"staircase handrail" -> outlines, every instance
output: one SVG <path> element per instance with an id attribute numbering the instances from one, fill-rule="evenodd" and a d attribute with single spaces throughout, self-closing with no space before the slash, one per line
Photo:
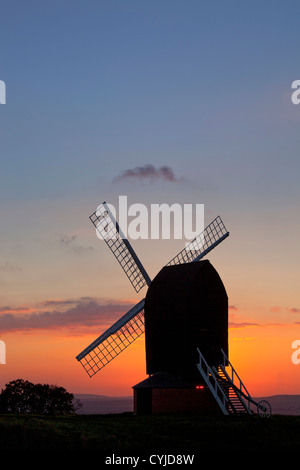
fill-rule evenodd
<path id="1" fill-rule="evenodd" d="M 221 349 L 223 356 L 223 364 L 221 368 L 225 374 L 236 388 L 239 389 L 239 393 L 245 397 L 248 401 L 249 405 L 249 411 L 250 409 L 250 402 L 257 406 L 258 415 L 259 414 L 262 416 L 270 416 L 272 411 L 270 403 L 266 400 L 262 400 L 258 402 L 253 399 L 243 383 L 223 350 Z M 231 371 L 232 380 L 225 370 L 226 365 L 230 365 Z M 235 375 L 240 384 L 240 387 L 234 384 L 234 377 Z"/>
<path id="2" fill-rule="evenodd" d="M 223 361 L 224 368 L 223 370 L 228 377 L 231 381 L 242 393 L 248 400 L 253 401 L 251 396 L 238 374 L 231 363 L 222 348 L 221 351 L 223 355 Z M 231 378 L 230 376 L 225 370 L 226 361 L 229 366 L 230 366 L 231 372 Z M 238 387 L 235 383 L 235 377 L 239 383 Z"/>
<path id="3" fill-rule="evenodd" d="M 245 393 L 235 384 L 233 382 L 225 369 L 225 366 L 221 365 L 218 367 L 220 367 L 225 377 L 226 378 L 226 383 L 230 383 L 230 385 L 235 392 L 242 405 L 247 412 L 251 414 L 250 402 L 254 402 L 250 396 L 250 395 Z M 220 381 L 225 380 L 220 377 Z M 218 374 L 218 372 L 216 369 L 216 373 Z"/>
<path id="4" fill-rule="evenodd" d="M 208 364 L 202 354 L 198 347 L 197 349 L 199 356 L 199 362 L 197 366 L 203 377 L 206 383 L 210 389 L 224 414 L 229 414 L 227 410 L 226 404 L 228 401 L 228 399 L 221 387 L 213 370 Z M 204 363 L 206 368 L 206 372 L 201 364 Z M 211 382 L 210 377 L 212 378 L 214 385 Z"/>

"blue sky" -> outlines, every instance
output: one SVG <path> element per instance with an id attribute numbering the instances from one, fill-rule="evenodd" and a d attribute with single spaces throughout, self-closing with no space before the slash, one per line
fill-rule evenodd
<path id="1" fill-rule="evenodd" d="M 162 1 L 14 2 L 2 4 L 1 51 L 1 72 L 7 86 L 7 107 L 1 110 L 1 133 L 4 181 L 1 185 L 6 197 L 28 199 L 51 198 L 54 194 L 71 195 L 95 190 L 96 183 L 110 181 L 119 170 L 150 162 L 156 165 L 169 164 L 179 173 L 191 177 L 197 172 L 201 185 L 201 177 L 235 187 L 237 179 L 246 181 L 248 189 L 250 176 L 259 184 L 274 190 L 272 179 L 278 175 L 286 182 L 294 172 L 286 172 L 281 153 L 288 147 L 290 163 L 296 164 L 295 147 L 298 143 L 297 123 L 283 120 L 283 111 L 294 113 L 289 101 L 291 81 L 297 77 L 296 43 L 298 39 L 297 2 L 242 2 Z"/>
<path id="2" fill-rule="evenodd" d="M 297 2 L 244 2 L 219 2 L 183 1 L 39 2 L 8 2 L 2 6 L 1 49 L 1 74 L 7 85 L 7 108 L 1 110 L 2 147 L 5 179 L 1 186 L 9 197 L 35 198 L 52 197 L 54 190 L 58 194 L 73 194 L 80 190 L 86 193 L 88 184 L 92 188 L 96 173 L 100 181 L 109 181 L 119 170 L 150 161 L 154 164 L 169 164 L 189 177 L 196 172 L 205 174 L 207 178 L 234 184 L 236 179 L 245 178 L 245 167 L 260 184 L 262 175 L 266 184 L 267 171 L 275 164 L 282 178 L 286 177 L 281 158 L 283 146 L 294 152 L 297 139 L 295 123 L 283 121 L 284 95 L 289 99 L 291 82 L 297 75 L 296 46 L 298 38 Z M 231 175 L 223 174 L 228 165 L 232 170 Z M 291 161 L 295 163 L 296 155 L 290 155 Z"/>
<path id="3" fill-rule="evenodd" d="M 7 104 L 0 107 L 1 157 L 0 192 L 5 213 L 5 233 L 15 231 L 17 218 L 21 221 L 23 234 L 38 230 L 38 220 L 49 220 L 52 200 L 54 213 L 61 211 L 57 229 L 63 221 L 69 231 L 69 209 L 78 205 L 78 228 L 87 222 L 83 216 L 105 199 L 115 202 L 118 194 L 127 194 L 135 202 L 150 202 L 154 199 L 204 203 L 208 211 L 225 213 L 236 226 L 248 220 L 262 224 L 270 211 L 285 221 L 287 210 L 293 210 L 295 222 L 299 199 L 299 134 L 300 110 L 291 101 L 291 82 L 298 78 L 297 43 L 299 37 L 298 2 L 263 2 L 139 1 L 99 1 L 19 2 L 3 2 L 1 9 L 2 24 L 0 34 L 1 53 L 0 72 L 7 88 Z M 110 182 L 123 170 L 150 163 L 156 166 L 169 165 L 177 176 L 187 179 L 181 186 L 161 184 L 156 187 L 127 184 L 117 186 Z M 36 209 L 25 217 L 22 205 L 36 203 Z"/>
<path id="4" fill-rule="evenodd" d="M 126 194 L 130 203 L 172 202 L 205 204 L 205 223 L 220 213 L 231 236 L 211 257 L 227 284 L 231 303 L 238 306 L 241 317 L 272 321 L 277 307 L 276 321 L 296 321 L 295 311 L 300 310 L 299 291 L 299 241 L 300 107 L 291 103 L 291 83 L 300 78 L 298 53 L 300 4 L 295 1 L 276 2 L 167 0 L 161 1 L 12 1 L 1 2 L 0 57 L 0 79 L 6 82 L 7 104 L 0 106 L 0 180 L 1 214 L 0 283 L 2 306 L 30 305 L 49 299 L 94 296 L 129 297 L 134 295 L 129 284 L 107 250 L 96 237 L 88 217 L 103 200 L 116 203 L 119 195 Z M 137 241 L 136 245 L 143 261 L 152 275 L 182 248 L 180 243 L 146 243 Z M 148 164 L 170 167 L 180 182 L 112 181 L 123 171 Z"/>

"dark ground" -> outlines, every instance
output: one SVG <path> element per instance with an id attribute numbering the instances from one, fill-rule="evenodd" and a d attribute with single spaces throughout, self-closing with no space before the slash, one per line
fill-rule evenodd
<path id="1" fill-rule="evenodd" d="M 0 415 L 0 450 L 2 455 L 5 450 L 10 451 L 65 451 L 97 451 L 99 465 L 108 456 L 148 456 L 152 454 L 195 455 L 195 459 L 199 459 L 201 455 L 213 455 L 217 452 L 227 456 L 230 451 L 243 451 L 244 455 L 251 454 L 256 451 L 261 451 L 266 455 L 272 455 L 273 451 L 283 451 L 287 452 L 296 450 L 300 452 L 300 416 L 289 416 L 275 415 L 268 418 L 261 418 L 256 415 L 235 417 L 229 416 L 201 417 L 196 415 L 148 416 L 136 416 L 131 413 L 109 415 L 79 415 L 63 417 L 14 416 Z M 154 469 L 160 466 L 156 465 Z"/>

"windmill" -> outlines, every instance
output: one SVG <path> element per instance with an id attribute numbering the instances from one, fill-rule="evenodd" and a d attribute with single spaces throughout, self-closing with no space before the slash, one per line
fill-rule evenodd
<path id="1" fill-rule="evenodd" d="M 225 414 L 241 410 L 250 412 L 249 402 L 258 405 L 259 414 L 269 414 L 269 408 L 254 402 L 240 380 L 228 359 L 228 300 L 224 286 L 218 274 L 209 261 L 203 259 L 207 254 L 228 237 L 229 233 L 219 215 L 191 242 L 162 268 L 152 281 L 134 250 L 113 215 L 108 205 L 104 201 L 90 217 L 100 237 L 104 240 L 119 263 L 137 293 L 144 287 L 148 287 L 146 296 L 80 353 L 76 357 L 90 377 L 96 374 L 145 332 L 146 368 L 150 378 L 134 387 L 137 398 L 142 405 L 137 408 L 149 409 L 149 390 L 157 385 L 158 379 L 160 389 L 193 389 L 204 388 L 212 394 L 217 404 Z M 233 382 L 234 375 L 240 381 L 238 386 Z M 231 369 L 231 378 L 226 371 L 228 365 Z M 147 403 L 145 408 L 145 395 Z"/>

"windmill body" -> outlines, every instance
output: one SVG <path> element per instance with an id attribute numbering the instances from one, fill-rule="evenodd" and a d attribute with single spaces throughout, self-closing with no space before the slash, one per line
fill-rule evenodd
<path id="1" fill-rule="evenodd" d="M 196 238 L 161 269 L 152 281 L 141 262 L 110 211 L 105 201 L 90 217 L 99 235 L 106 243 L 121 266 L 136 292 L 147 287 L 146 295 L 122 317 L 98 337 L 76 357 L 90 377 L 97 373 L 145 332 L 146 362 L 146 372 L 149 377 L 133 387 L 135 410 L 138 413 L 193 411 L 203 412 L 220 410 L 225 414 L 239 412 L 239 405 L 243 412 L 250 412 L 249 403 L 253 401 L 239 378 L 239 386 L 234 385 L 233 376 L 238 377 L 228 358 L 228 297 L 221 278 L 211 263 L 203 258 L 229 235 L 220 217 L 216 217 Z M 259 412 L 268 414 L 268 405 L 257 405 Z M 229 365 L 231 369 L 231 378 L 227 373 L 225 367 Z"/>
<path id="2" fill-rule="evenodd" d="M 196 367 L 198 358 L 197 349 L 201 350 L 208 363 L 216 366 L 222 361 L 221 352 L 222 348 L 228 356 L 228 297 L 224 286 L 218 273 L 208 260 L 203 260 L 196 263 L 188 263 L 164 267 L 153 280 L 147 292 L 145 300 L 145 334 L 146 356 L 146 370 L 149 375 L 159 372 L 168 372 L 192 380 L 197 384 L 199 381 L 199 373 Z"/>

